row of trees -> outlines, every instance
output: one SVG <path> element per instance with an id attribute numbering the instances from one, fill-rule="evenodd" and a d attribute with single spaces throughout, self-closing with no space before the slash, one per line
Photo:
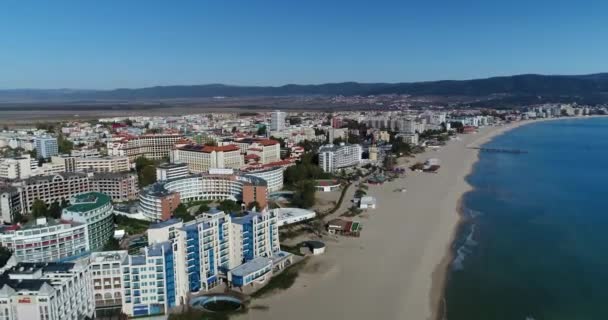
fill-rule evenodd
<path id="1" fill-rule="evenodd" d="M 49 206 L 43 201 L 39 199 L 35 199 L 32 205 L 32 209 L 31 213 L 34 218 L 48 217 L 49 218 L 58 219 L 61 217 L 62 209 L 68 207 L 70 202 L 64 200 L 60 203 L 57 201 L 55 201 Z"/>
<path id="2" fill-rule="evenodd" d="M 284 175 L 284 181 L 287 186 L 296 186 L 300 182 L 307 180 L 324 179 L 331 178 L 331 174 L 324 172 L 317 164 L 318 155 L 316 155 L 310 152 L 303 155 L 300 162 L 293 166 L 291 166 L 285 170 Z"/>
<path id="3" fill-rule="evenodd" d="M 153 161 L 143 156 L 136 158 L 135 162 L 136 166 L 136 170 L 138 177 L 139 186 L 142 187 L 152 184 L 156 181 L 156 163 Z"/>

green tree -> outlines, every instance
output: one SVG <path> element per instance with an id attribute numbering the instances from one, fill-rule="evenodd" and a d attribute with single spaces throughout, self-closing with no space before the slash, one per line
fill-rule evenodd
<path id="1" fill-rule="evenodd" d="M 136 170 L 139 174 L 144 167 L 155 164 L 154 161 L 149 159 L 144 156 L 142 156 L 135 159 L 136 169 Z"/>
<path id="2" fill-rule="evenodd" d="M 149 185 L 156 181 L 156 170 L 154 161 L 142 156 L 135 159 L 135 163 L 136 171 L 138 175 L 138 182 L 141 187 Z"/>
<path id="3" fill-rule="evenodd" d="M 202 214 L 209 211 L 210 209 L 208 205 L 204 203 L 202 204 L 200 204 L 197 210 L 197 214 Z"/>
<path id="4" fill-rule="evenodd" d="M 186 206 L 184 204 L 180 203 L 176 208 L 173 213 L 173 216 L 180 219 L 185 222 L 193 220 L 194 218 L 188 211 Z"/>
<path id="5" fill-rule="evenodd" d="M 247 206 L 247 210 L 251 210 L 255 208 L 257 209 L 255 210 L 260 210 L 260 204 L 256 201 L 254 201 L 250 203 Z"/>
<path id="6" fill-rule="evenodd" d="M 223 211 L 227 213 L 236 212 L 240 212 L 241 210 L 241 206 L 236 202 L 232 200 L 227 199 L 222 201 L 221 201 L 217 208 L 219 210 Z"/>
<path id="7" fill-rule="evenodd" d="M 23 223 L 27 221 L 24 217 L 23 215 L 18 212 L 15 212 L 12 217 L 12 223 L 15 224 L 19 223 Z"/>
<path id="8" fill-rule="evenodd" d="M 257 130 L 256 134 L 260 136 L 265 136 L 267 133 L 267 129 L 265 125 L 261 125 L 263 126 L 260 126 Z"/>
<path id="9" fill-rule="evenodd" d="M 356 190 L 354 195 L 356 198 L 360 198 L 366 195 L 367 194 L 365 190 L 359 189 L 357 190 Z"/>
<path id="10" fill-rule="evenodd" d="M 72 151 L 74 146 L 73 142 L 67 139 L 61 134 L 60 134 L 57 139 L 59 153 L 64 154 L 68 154 Z"/>
<path id="11" fill-rule="evenodd" d="M 110 237 L 104 246 L 103 249 L 103 251 L 109 251 L 120 250 L 120 245 L 118 240 L 113 237 Z"/>
<path id="12" fill-rule="evenodd" d="M 305 180 L 297 184 L 295 193 L 293 199 L 292 203 L 297 206 L 301 208 L 309 208 L 313 206 L 315 202 L 315 186 L 314 182 L 309 180 Z"/>
<path id="13" fill-rule="evenodd" d="M 54 201 L 50 206 L 50 207 L 48 210 L 48 216 L 54 218 L 54 219 L 58 219 L 61 217 L 62 209 L 58 201 Z"/>
<path id="14" fill-rule="evenodd" d="M 70 204 L 68 200 L 66 199 L 62 199 L 61 204 L 61 208 L 68 208 L 66 207 L 70 206 Z"/>
<path id="15" fill-rule="evenodd" d="M 5 247 L 0 247 L 0 267 L 4 267 L 10 258 L 12 254 L 12 251 L 9 249 Z"/>
<path id="16" fill-rule="evenodd" d="M 35 199 L 32 205 L 32 209 L 31 212 L 32 216 L 36 218 L 45 217 L 48 215 L 48 210 L 47 206 L 45 202 L 39 199 Z"/>
<path id="17" fill-rule="evenodd" d="M 152 184 L 157 181 L 156 180 L 156 169 L 154 166 L 150 165 L 143 168 L 138 177 L 139 179 L 139 185 L 142 187 Z"/>

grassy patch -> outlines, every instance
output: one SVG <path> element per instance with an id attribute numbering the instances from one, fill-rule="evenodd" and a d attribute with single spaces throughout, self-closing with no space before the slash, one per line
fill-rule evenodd
<path id="1" fill-rule="evenodd" d="M 149 228 L 150 222 L 131 218 L 120 215 L 114 215 L 114 221 L 117 225 L 117 229 L 124 229 L 127 234 L 130 235 L 141 234 L 145 232 Z"/>
<path id="2" fill-rule="evenodd" d="M 252 298 L 259 298 L 269 294 L 276 290 L 284 290 L 290 288 L 294 284 L 296 279 L 298 276 L 301 269 L 306 263 L 307 259 L 303 259 L 287 268 L 283 272 L 276 276 L 272 277 L 270 281 L 263 287 L 251 295 Z"/>

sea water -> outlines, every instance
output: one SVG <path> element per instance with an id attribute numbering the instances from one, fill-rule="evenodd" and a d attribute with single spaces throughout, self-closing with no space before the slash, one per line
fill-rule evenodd
<path id="1" fill-rule="evenodd" d="M 538 122 L 520 127 L 494 138 L 484 147 L 526 150 L 521 154 L 481 152 L 479 160 L 467 180 L 475 189 L 464 196 L 462 204 L 465 221 L 459 228 L 456 239 L 452 247 L 454 258 L 449 269 L 445 294 L 445 307 L 448 320 L 527 320 L 565 320 L 608 319 L 608 118 Z"/>

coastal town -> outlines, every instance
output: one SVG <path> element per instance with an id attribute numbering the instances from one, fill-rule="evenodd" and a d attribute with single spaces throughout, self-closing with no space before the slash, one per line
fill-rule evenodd
<path id="1" fill-rule="evenodd" d="M 344 290 L 371 290 L 408 297 L 402 306 L 385 306 L 397 315 L 415 305 L 428 305 L 427 317 L 436 311 L 443 279 L 437 271 L 451 263 L 447 249 L 459 219 L 457 201 L 469 188 L 464 179 L 480 152 L 526 152 L 521 150 L 485 149 L 481 146 L 495 136 L 517 126 L 540 120 L 607 115 L 607 107 L 570 104 L 546 104 L 514 109 L 488 109 L 435 107 L 415 108 L 397 104 L 389 111 L 280 111 L 213 113 L 164 116 L 130 116 L 6 125 L 0 133 L 0 265 L 0 303 L 9 305 L 10 319 L 40 317 L 59 319 L 134 317 L 229 314 L 238 317 L 259 313 L 274 319 L 287 319 L 298 303 L 314 317 L 323 300 Z M 337 305 L 353 305 L 340 319 L 354 313 L 365 314 L 366 299 L 355 295 Z M 373 273 L 383 269 L 390 275 L 402 274 L 408 279 L 395 281 Z M 431 302 L 419 295 L 416 291 L 431 292 Z M 323 314 L 337 314 L 329 305 Z M 406 290 L 399 281 L 409 281 Z M 315 297 L 303 301 L 302 295 Z"/>

